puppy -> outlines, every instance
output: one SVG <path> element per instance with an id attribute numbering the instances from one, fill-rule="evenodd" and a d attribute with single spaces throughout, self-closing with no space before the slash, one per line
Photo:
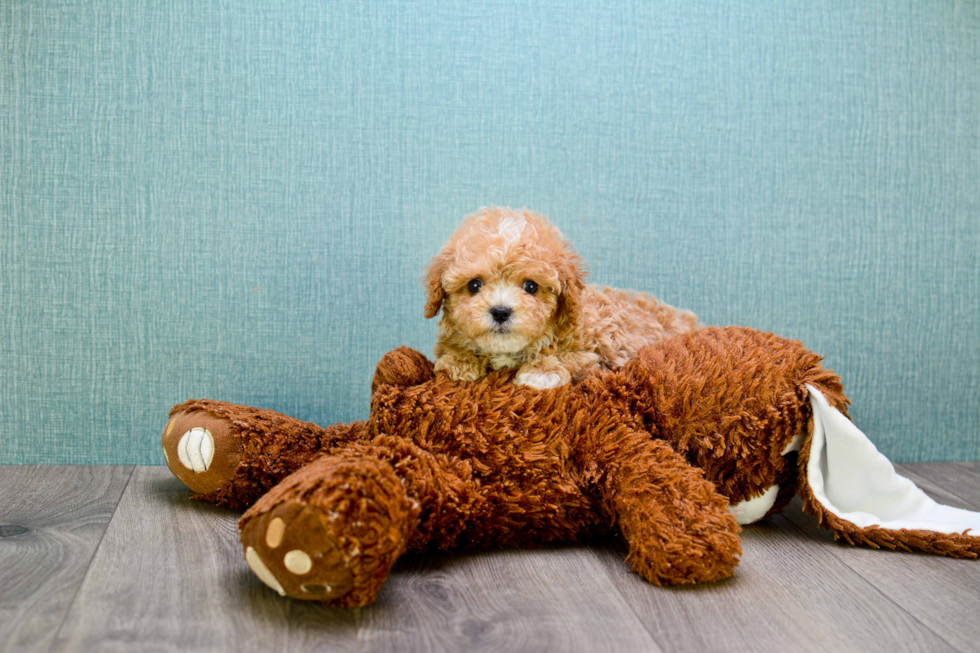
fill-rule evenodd
<path id="1" fill-rule="evenodd" d="M 623 366 L 641 347 L 700 326 L 693 313 L 666 305 L 649 295 L 586 285 L 583 263 L 565 238 L 547 219 L 530 211 L 501 208 L 485 208 L 469 216 L 432 261 L 425 277 L 427 300 L 424 317 L 433 318 L 442 309 L 437 345 L 435 371 L 444 371 L 454 380 L 474 381 L 486 375 L 489 370 L 518 369 L 513 382 L 542 390 L 579 380 L 596 365 L 611 369 Z"/>

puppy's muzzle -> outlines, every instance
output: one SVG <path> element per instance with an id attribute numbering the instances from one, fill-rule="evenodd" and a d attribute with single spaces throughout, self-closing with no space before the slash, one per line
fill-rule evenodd
<path id="1" fill-rule="evenodd" d="M 489 312 L 494 321 L 499 325 L 504 324 L 511 316 L 513 312 L 512 309 L 504 306 L 496 306 L 489 309 Z"/>

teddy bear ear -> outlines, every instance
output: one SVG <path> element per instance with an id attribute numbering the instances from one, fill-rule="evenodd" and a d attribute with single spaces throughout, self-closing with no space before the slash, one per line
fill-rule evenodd
<path id="1" fill-rule="evenodd" d="M 434 377 L 434 365 L 421 353 L 413 349 L 403 346 L 386 354 L 378 364 L 372 382 L 372 393 L 381 385 L 413 386 L 424 383 Z"/>

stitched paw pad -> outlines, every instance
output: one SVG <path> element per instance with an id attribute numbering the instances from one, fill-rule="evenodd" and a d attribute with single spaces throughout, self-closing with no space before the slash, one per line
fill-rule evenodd
<path id="1" fill-rule="evenodd" d="M 328 601 L 345 595 L 354 587 L 353 575 L 344 557 L 325 527 L 318 512 L 295 500 L 289 500 L 246 522 L 242 530 L 241 537 L 246 559 L 251 569 L 263 582 L 281 595 L 299 599 Z"/>
<path id="2" fill-rule="evenodd" d="M 162 436 L 162 445 L 166 463 L 172 473 L 193 491 L 203 494 L 211 493 L 223 487 L 233 479 L 243 458 L 242 444 L 234 434 L 231 422 L 200 410 L 176 413 L 168 422 Z"/>

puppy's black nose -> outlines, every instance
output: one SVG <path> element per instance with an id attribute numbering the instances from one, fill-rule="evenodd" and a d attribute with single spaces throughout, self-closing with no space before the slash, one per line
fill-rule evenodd
<path id="1" fill-rule="evenodd" d="M 507 321 L 513 312 L 510 308 L 502 306 L 495 306 L 488 311 L 496 323 L 501 324 Z"/>

